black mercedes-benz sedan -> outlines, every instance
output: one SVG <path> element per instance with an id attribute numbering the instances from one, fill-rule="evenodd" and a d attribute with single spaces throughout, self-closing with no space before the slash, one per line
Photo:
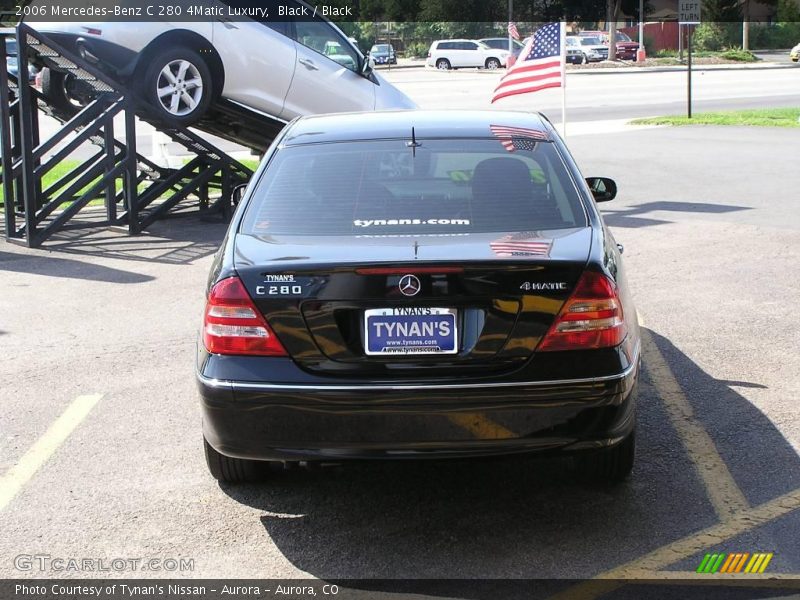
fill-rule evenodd
<path id="1" fill-rule="evenodd" d="M 305 117 L 291 122 L 268 151 L 244 193 L 211 270 L 197 363 L 207 463 L 214 478 L 230 482 L 257 480 L 271 463 L 338 462 L 353 459 L 405 459 L 472 457 L 537 452 L 573 452 L 587 471 L 610 482 L 624 479 L 633 467 L 636 387 L 640 360 L 640 337 L 619 248 L 599 214 L 596 203 L 614 198 L 617 186 L 607 178 L 584 179 L 561 138 L 543 115 L 515 112 L 402 111 Z"/>

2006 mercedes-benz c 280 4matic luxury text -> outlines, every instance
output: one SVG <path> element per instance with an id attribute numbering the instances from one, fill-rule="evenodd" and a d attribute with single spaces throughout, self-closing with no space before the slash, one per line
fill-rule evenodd
<path id="1" fill-rule="evenodd" d="M 207 461 L 212 475 L 224 481 L 252 480 L 262 475 L 269 461 L 441 458 L 574 450 L 588 470 L 612 482 L 626 478 L 634 462 L 635 388 L 639 369 L 640 340 L 636 312 L 627 288 L 619 249 L 597 210 L 596 202 L 613 199 L 617 185 L 605 177 L 584 180 L 565 145 L 546 117 L 529 113 L 400 111 L 303 117 L 290 123 L 270 148 L 243 195 L 210 274 L 197 366 Z"/>

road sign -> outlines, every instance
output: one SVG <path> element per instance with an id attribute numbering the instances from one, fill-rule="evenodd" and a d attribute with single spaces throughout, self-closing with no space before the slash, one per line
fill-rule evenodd
<path id="1" fill-rule="evenodd" d="M 696 25 L 701 23 L 701 8 L 702 2 L 699 0 L 679 0 L 679 22 L 684 25 Z"/>

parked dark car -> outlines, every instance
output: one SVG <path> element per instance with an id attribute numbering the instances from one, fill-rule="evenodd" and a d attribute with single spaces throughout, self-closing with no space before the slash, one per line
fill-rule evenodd
<path id="1" fill-rule="evenodd" d="M 595 205 L 614 198 L 617 185 L 605 177 L 584 180 L 562 139 L 543 115 L 519 112 L 402 111 L 302 117 L 288 125 L 269 151 L 246 189 L 211 268 L 196 368 L 202 404 L 206 459 L 212 476 L 232 483 L 262 478 L 269 463 L 472 457 L 538 452 L 574 452 L 589 474 L 613 482 L 627 477 L 634 461 L 635 395 L 640 359 L 639 328 L 619 249 Z"/>
<path id="2" fill-rule="evenodd" d="M 11 37 L 5 37 L 6 51 L 6 56 L 7 72 L 15 77 L 18 77 L 19 69 L 18 70 L 17 40 Z M 28 66 L 28 82 L 31 83 L 35 82 L 38 71 L 35 66 L 29 63 Z"/>
<path id="3" fill-rule="evenodd" d="M 397 65 L 397 60 L 395 50 L 391 44 L 374 44 L 370 50 L 369 55 L 374 61 L 376 65 L 389 64 Z"/>

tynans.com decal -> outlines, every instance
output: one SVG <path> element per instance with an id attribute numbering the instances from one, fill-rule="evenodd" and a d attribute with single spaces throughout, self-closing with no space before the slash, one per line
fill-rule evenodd
<path id="1" fill-rule="evenodd" d="M 466 226 L 470 225 L 470 219 L 455 219 L 440 218 L 436 219 L 357 219 L 353 221 L 354 226 L 364 228 L 379 226 L 399 226 L 428 225 L 439 226 L 443 225 Z"/>

